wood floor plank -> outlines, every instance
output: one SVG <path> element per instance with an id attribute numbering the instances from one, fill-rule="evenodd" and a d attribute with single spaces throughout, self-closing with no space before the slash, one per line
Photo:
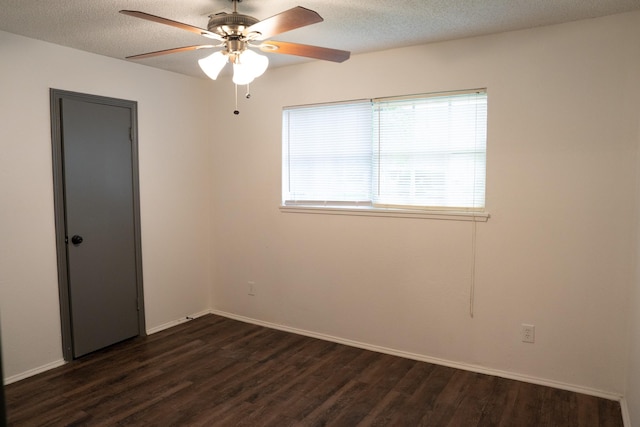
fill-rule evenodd
<path id="1" fill-rule="evenodd" d="M 429 409 L 423 416 L 419 425 L 427 427 L 438 426 L 448 426 L 452 423 L 454 414 L 458 411 L 463 400 L 467 394 L 468 389 L 476 374 L 466 371 L 456 371 L 452 376 L 450 380 L 438 395 Z"/>
<path id="2" fill-rule="evenodd" d="M 517 383 L 517 395 L 515 403 L 508 420 L 506 419 L 503 420 L 503 425 L 516 425 L 525 427 L 529 426 L 534 427 L 542 426 L 542 407 L 545 396 L 550 390 L 548 388 L 522 382 Z"/>
<path id="3" fill-rule="evenodd" d="M 338 425 L 353 426 L 357 425 L 365 419 L 368 415 L 376 407 L 377 402 L 381 401 L 390 393 L 390 389 L 377 386 L 373 386 L 364 384 L 363 389 L 353 391 L 351 401 L 348 406 L 343 407 L 339 414 L 331 424 Z"/>
<path id="4" fill-rule="evenodd" d="M 487 426 L 622 427 L 620 403 L 594 397 L 387 355 L 266 328 L 212 315 L 208 315 L 146 337 L 138 337 L 96 352 L 58 368 L 7 386 L 6 395 L 9 426 L 86 426 L 272 426 L 276 427 L 333 425 L 338 426 Z"/>
<path id="5" fill-rule="evenodd" d="M 569 414 L 577 412 L 576 407 L 577 403 L 575 399 L 575 393 L 557 389 L 551 389 L 549 392 L 548 397 L 544 400 L 541 412 L 542 411 L 541 424 L 546 425 L 565 425 L 571 427 L 578 427 L 578 417 L 569 417 Z"/>
<path id="6" fill-rule="evenodd" d="M 620 405 L 616 402 L 611 401 L 603 399 L 600 399 L 598 403 L 599 411 L 599 420 L 600 426 L 605 427 L 623 427 L 623 424 L 621 414 L 621 409 Z"/>
<path id="7" fill-rule="evenodd" d="M 379 401 L 375 402 L 375 406 L 369 412 L 357 425 L 357 427 L 372 427 L 392 425 L 392 421 L 396 418 L 395 415 L 399 413 L 403 405 L 407 398 L 407 395 L 392 390 L 383 397 Z"/>
<path id="8" fill-rule="evenodd" d="M 348 412 L 348 416 L 351 418 L 350 422 L 342 425 L 354 425 L 367 415 L 361 412 L 355 402 L 355 397 L 359 394 L 363 392 L 368 388 L 367 384 L 354 380 L 350 380 L 339 389 L 333 393 L 320 405 L 305 418 L 305 424 L 312 426 L 324 426 L 330 424 L 341 425 L 337 420 L 340 416 L 345 416 L 344 412 Z"/>
<path id="9" fill-rule="evenodd" d="M 430 376 L 432 371 L 436 369 L 437 365 L 426 363 L 414 362 L 410 369 L 396 385 L 394 389 L 401 393 L 411 396 L 423 385 L 426 379 Z"/>
<path id="10" fill-rule="evenodd" d="M 519 382 L 505 379 L 495 379 L 494 386 L 488 397 L 488 399 L 478 423 L 478 427 L 488 427 L 492 426 L 503 427 L 512 426 L 512 415 L 518 393 L 518 386 Z"/>
<path id="11" fill-rule="evenodd" d="M 479 423 L 490 399 L 490 396 L 494 389 L 496 378 L 491 376 L 480 374 L 472 374 L 469 379 L 469 383 L 463 396 L 454 410 L 453 415 L 450 420 L 446 425 L 451 427 L 458 426 L 477 426 Z"/>
<path id="12" fill-rule="evenodd" d="M 398 383 L 411 369 L 416 363 L 415 361 L 388 355 L 382 355 L 370 363 L 369 366 L 358 375 L 358 379 L 363 382 L 370 384 L 371 386 L 390 390 L 394 388 Z"/>
<path id="13" fill-rule="evenodd" d="M 441 366 L 434 366 L 415 391 L 403 404 L 391 420 L 391 425 L 409 425 L 413 426 L 418 425 L 428 412 L 432 411 L 436 401 L 451 379 L 458 371 L 452 368 Z"/>
<path id="14" fill-rule="evenodd" d="M 576 394 L 576 398 L 578 407 L 577 414 L 577 422 L 579 427 L 583 427 L 593 425 L 593 420 L 597 420 L 599 417 L 598 403 L 599 399 L 594 396 L 590 396 L 582 394 Z"/>

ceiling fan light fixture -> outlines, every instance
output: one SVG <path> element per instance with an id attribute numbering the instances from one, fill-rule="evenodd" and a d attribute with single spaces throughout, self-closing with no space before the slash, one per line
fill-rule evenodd
<path id="1" fill-rule="evenodd" d="M 254 80 L 254 76 L 250 73 L 250 69 L 244 65 L 237 63 L 233 63 L 233 82 L 237 85 L 245 85 L 249 84 Z"/>
<path id="2" fill-rule="evenodd" d="M 240 54 L 233 63 L 234 74 L 233 75 L 233 82 L 238 85 L 245 85 L 250 83 L 265 72 L 268 66 L 268 59 L 266 56 L 260 55 L 253 51 L 249 50 L 246 50 Z"/>
<path id="3" fill-rule="evenodd" d="M 224 67 L 228 61 L 228 57 L 224 53 L 220 51 L 213 52 L 213 54 L 199 60 L 198 61 L 199 66 L 207 76 L 213 80 L 216 80 L 219 74 Z"/>
<path id="4" fill-rule="evenodd" d="M 236 86 L 236 109 L 233 113 L 238 114 L 237 105 L 237 85 L 247 85 L 265 72 L 269 64 L 268 58 L 249 49 L 254 48 L 266 53 L 274 53 L 299 56 L 336 62 L 343 62 L 349 58 L 350 52 L 341 50 L 287 42 L 268 41 L 259 43 L 264 40 L 285 32 L 322 22 L 323 18 L 315 11 L 299 6 L 284 11 L 263 20 L 237 12 L 237 4 L 243 0 L 228 0 L 233 2 L 233 13 L 222 12 L 209 15 L 209 21 L 206 29 L 139 11 L 131 10 L 120 10 L 123 14 L 187 31 L 219 41 L 219 45 L 195 45 L 157 51 L 127 57 L 127 59 L 140 59 L 173 53 L 196 50 L 204 48 L 221 48 L 223 49 L 197 61 L 200 67 L 209 78 L 215 81 L 228 61 L 233 64 L 233 81 Z M 249 99 L 250 93 L 245 96 Z"/>
<path id="5" fill-rule="evenodd" d="M 265 72 L 268 67 L 269 63 L 268 57 L 257 53 L 251 50 L 245 50 L 240 57 L 240 62 L 244 65 L 250 68 L 252 73 L 254 77 L 259 77 Z"/>

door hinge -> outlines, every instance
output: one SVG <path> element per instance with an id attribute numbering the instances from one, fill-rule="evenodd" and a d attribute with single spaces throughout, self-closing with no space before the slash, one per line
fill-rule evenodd
<path id="1" fill-rule="evenodd" d="M 130 142 L 133 142 L 133 130 L 131 126 L 129 129 L 129 134 Z"/>

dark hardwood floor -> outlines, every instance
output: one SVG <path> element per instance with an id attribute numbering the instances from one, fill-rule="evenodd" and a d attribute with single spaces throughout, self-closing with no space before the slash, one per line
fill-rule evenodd
<path id="1" fill-rule="evenodd" d="M 159 426 L 462 426 L 623 426 L 619 403 L 590 396 L 484 375 L 373 352 L 248 324 L 212 315 L 208 315 L 147 337 L 136 338 L 97 352 L 61 367 L 7 386 L 6 391 L 9 426 L 81 425 L 94 426 L 132 425 Z"/>

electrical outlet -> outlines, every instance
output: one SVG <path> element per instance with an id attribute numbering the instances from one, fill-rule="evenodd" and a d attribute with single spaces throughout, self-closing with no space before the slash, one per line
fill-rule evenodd
<path id="1" fill-rule="evenodd" d="M 255 282 L 251 281 L 248 281 L 248 295 L 253 296 L 255 296 Z"/>
<path id="2" fill-rule="evenodd" d="M 535 341 L 535 326 L 530 324 L 522 324 L 521 327 L 522 342 L 530 343 L 534 343 Z"/>

